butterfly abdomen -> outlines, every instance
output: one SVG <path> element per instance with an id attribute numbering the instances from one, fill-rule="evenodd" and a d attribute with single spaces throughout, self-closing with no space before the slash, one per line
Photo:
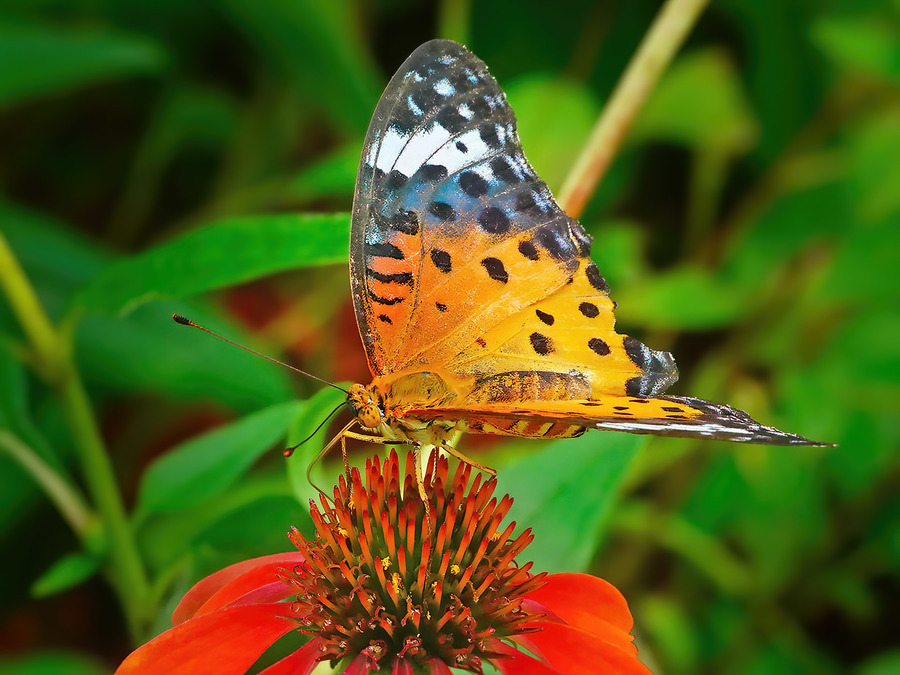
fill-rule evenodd
<path id="1" fill-rule="evenodd" d="M 468 424 L 467 431 L 474 433 L 532 438 L 544 438 L 548 439 L 569 438 L 579 436 L 585 432 L 585 427 L 558 422 L 519 420 L 507 422 L 479 420 L 471 420 Z"/>
<path id="2" fill-rule="evenodd" d="M 579 372 L 564 373 L 541 371 L 511 371 L 483 377 L 477 380 L 466 397 L 468 401 L 480 403 L 501 403 L 555 400 L 582 399 L 590 396 L 591 387 L 586 377 Z"/>

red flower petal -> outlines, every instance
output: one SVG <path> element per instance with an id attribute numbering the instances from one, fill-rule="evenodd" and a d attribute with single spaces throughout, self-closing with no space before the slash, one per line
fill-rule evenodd
<path id="1" fill-rule="evenodd" d="M 396 659 L 392 668 L 391 675 L 415 675 L 412 666 L 404 657 L 403 659 Z"/>
<path id="2" fill-rule="evenodd" d="M 284 560 L 263 564 L 248 571 L 231 581 L 214 594 L 200 607 L 194 613 L 194 617 L 228 606 L 277 602 L 286 598 L 296 593 L 278 575 L 284 568 L 290 568 L 293 564 L 286 564 Z"/>
<path id="3" fill-rule="evenodd" d="M 194 675 L 205 672 L 214 672 L 220 675 L 242 675 L 273 642 L 297 627 L 297 623 L 280 617 L 289 612 L 289 605 L 282 603 L 272 603 L 231 607 L 187 621 L 161 634 L 129 655 L 116 672 L 117 675 L 147 674 L 174 675 Z"/>
<path id="4" fill-rule="evenodd" d="M 650 671 L 638 660 L 634 646 L 629 644 L 627 650 L 583 630 L 565 624 L 541 622 L 542 631 L 512 638 L 518 643 L 524 646 L 530 651 L 543 657 L 552 668 L 567 675 L 590 675 L 600 672 L 649 675 Z"/>
<path id="5" fill-rule="evenodd" d="M 536 659 L 524 652 L 506 643 L 501 643 L 493 648 L 496 652 L 506 654 L 508 658 L 492 660 L 493 665 L 504 675 L 561 675 L 559 671 Z"/>
<path id="6" fill-rule="evenodd" d="M 431 675 L 452 675 L 452 672 L 449 666 L 441 660 L 437 659 L 431 659 L 426 663 L 426 667 L 430 669 Z"/>
<path id="7" fill-rule="evenodd" d="M 342 675 L 365 675 L 371 671 L 368 661 L 363 655 L 358 655 L 345 669 Z"/>
<path id="8" fill-rule="evenodd" d="M 320 639 L 314 638 L 296 651 L 260 672 L 260 675 L 309 675 L 318 663 L 318 658 L 321 653 Z"/>
<path id="9" fill-rule="evenodd" d="M 573 573 L 548 575 L 545 585 L 527 595 L 528 600 L 539 603 L 552 613 L 550 619 L 562 619 L 565 623 L 582 630 L 633 655 L 637 653 L 630 631 L 634 623 L 624 597 L 615 587 L 602 579 L 590 575 Z"/>
<path id="10" fill-rule="evenodd" d="M 217 593 L 233 581 L 258 567 L 266 565 L 290 567 L 304 560 L 304 556 L 297 551 L 292 551 L 264 556 L 240 562 L 227 567 L 201 580 L 188 591 L 174 611 L 172 619 L 173 624 L 177 625 L 191 618 Z M 219 607 L 232 601 L 244 593 L 239 593 L 224 601 L 229 595 L 223 595 Z M 216 607 L 210 606 L 203 609 L 208 612 Z"/>

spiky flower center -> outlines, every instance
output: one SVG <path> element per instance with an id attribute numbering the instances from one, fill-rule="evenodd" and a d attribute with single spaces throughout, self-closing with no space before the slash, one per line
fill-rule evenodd
<path id="1" fill-rule="evenodd" d="M 493 498 L 496 481 L 481 482 L 480 473 L 470 484 L 471 466 L 461 464 L 450 481 L 445 457 L 430 462 L 424 481 L 430 506 L 430 528 L 425 525 L 426 510 L 418 492 L 413 454 L 408 454 L 402 484 L 397 456 L 394 452 L 381 464 L 377 457 L 367 461 L 365 485 L 358 470 L 351 471 L 350 484 L 342 477 L 334 491 L 333 502 L 321 496 L 321 508 L 311 501 L 311 513 L 316 529 L 316 539 L 310 542 L 294 529 L 290 538 L 307 559 L 284 576 L 298 594 L 293 608 L 300 618 L 301 631 L 316 636 L 322 643 L 321 660 L 335 661 L 363 654 L 373 669 L 388 667 L 399 658 L 420 665 L 436 658 L 453 667 L 481 673 L 482 659 L 501 657 L 493 648 L 499 639 L 532 631 L 528 624 L 542 616 L 523 607 L 523 595 L 541 585 L 543 575 L 531 575 L 529 563 L 519 568 L 514 559 L 533 538 L 529 529 L 513 539 L 515 523 L 499 528 L 512 503 L 511 497 Z"/>

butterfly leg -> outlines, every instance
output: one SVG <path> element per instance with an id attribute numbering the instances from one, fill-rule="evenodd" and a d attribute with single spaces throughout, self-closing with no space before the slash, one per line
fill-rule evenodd
<path id="1" fill-rule="evenodd" d="M 430 504 L 426 492 L 422 473 L 421 456 L 421 445 L 414 442 L 413 447 L 416 481 L 420 498 L 424 506 L 425 511 L 424 526 L 425 531 L 424 536 L 430 538 L 432 534 L 431 515 Z M 434 451 L 434 446 L 428 446 L 429 450 L 429 462 L 430 456 Z"/>
<path id="2" fill-rule="evenodd" d="M 349 430 L 352 425 L 356 423 L 356 420 L 352 420 L 334 437 L 319 452 L 308 465 L 306 474 L 308 483 L 317 490 L 322 495 L 327 499 L 328 495 L 312 481 L 311 473 L 314 468 L 331 449 L 336 444 L 340 441 L 342 445 L 342 449 L 344 454 L 345 467 L 347 463 L 346 458 L 346 452 L 344 446 L 344 439 L 346 434 L 350 433 Z"/>
<path id="3" fill-rule="evenodd" d="M 470 458 L 456 449 L 456 448 L 450 445 L 445 445 L 440 448 L 452 455 L 461 461 L 466 463 L 474 467 L 479 470 L 488 474 L 492 477 L 496 477 L 497 471 Z"/>

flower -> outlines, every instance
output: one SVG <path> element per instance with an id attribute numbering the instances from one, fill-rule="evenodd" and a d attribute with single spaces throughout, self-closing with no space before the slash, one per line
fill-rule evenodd
<path id="1" fill-rule="evenodd" d="M 295 630 L 311 637 L 305 645 L 261 672 L 267 675 L 310 673 L 319 661 L 328 661 L 346 675 L 380 672 L 408 675 L 420 672 L 449 675 L 451 667 L 480 673 L 485 660 L 505 674 L 540 675 L 591 673 L 649 673 L 639 661 L 631 634 L 632 619 L 623 596 L 610 583 L 586 574 L 532 574 L 531 563 L 520 566 L 514 560 L 534 537 L 528 530 L 514 537 L 515 522 L 499 529 L 513 499 L 492 497 L 497 482 L 471 478 L 471 466 L 461 464 L 450 481 L 446 458 L 431 462 L 424 483 L 430 509 L 426 509 L 418 494 L 413 453 L 408 454 L 403 482 L 396 453 L 382 463 L 376 457 L 367 461 L 365 484 L 356 468 L 334 488 L 334 498 L 310 503 L 317 536 L 309 541 L 295 529 L 289 535 L 299 551 L 261 557 L 232 565 L 199 582 L 185 596 L 173 614 L 174 627 L 134 651 L 116 672 L 122 675 L 161 673 L 176 675 L 203 672 L 243 674 L 275 641 Z"/>

